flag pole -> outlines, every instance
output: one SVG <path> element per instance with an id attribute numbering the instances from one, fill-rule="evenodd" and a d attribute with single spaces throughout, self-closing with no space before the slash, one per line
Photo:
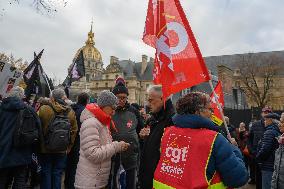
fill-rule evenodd
<path id="1" fill-rule="evenodd" d="M 87 83 L 86 74 L 85 77 L 85 90 L 87 93 Z"/>
<path id="2" fill-rule="evenodd" d="M 228 139 L 231 139 L 231 136 L 226 122 L 225 119 L 224 113 L 223 113 L 221 105 L 219 102 L 218 98 L 216 94 L 213 86 L 212 79 L 210 78 L 209 82 L 210 88 L 211 88 L 215 99 L 219 110 L 221 114 L 225 128 L 227 133 Z"/>

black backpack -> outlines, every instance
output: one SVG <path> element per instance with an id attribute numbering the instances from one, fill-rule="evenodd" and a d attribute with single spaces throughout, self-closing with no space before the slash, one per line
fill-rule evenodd
<path id="1" fill-rule="evenodd" d="M 39 123 L 38 120 L 28 107 L 23 108 L 25 109 L 19 110 L 18 116 L 17 114 L 16 126 L 13 137 L 13 145 L 18 148 L 19 147 L 25 147 L 34 145 L 38 144 L 40 137 Z"/>
<path id="2" fill-rule="evenodd" d="M 48 126 L 47 132 L 45 136 L 45 147 L 50 151 L 58 152 L 65 151 L 66 151 L 71 141 L 70 136 L 71 124 L 69 119 L 67 115 L 69 114 L 70 109 L 62 113 L 57 112 L 51 105 L 49 105 L 52 109 L 54 113 L 54 117 L 51 120 Z"/>

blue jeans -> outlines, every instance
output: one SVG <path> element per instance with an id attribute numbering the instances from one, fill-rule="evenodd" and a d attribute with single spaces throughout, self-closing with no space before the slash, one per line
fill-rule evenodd
<path id="1" fill-rule="evenodd" d="M 273 172 L 271 171 L 265 171 L 263 170 L 261 171 L 262 175 L 262 189 L 271 189 L 271 185 L 272 177 Z"/>
<path id="2" fill-rule="evenodd" d="M 43 189 L 61 189 L 61 182 L 62 174 L 66 166 L 66 158 L 67 158 L 66 154 L 41 154 L 40 159 L 42 169 L 41 172 L 41 181 L 40 188 Z"/>

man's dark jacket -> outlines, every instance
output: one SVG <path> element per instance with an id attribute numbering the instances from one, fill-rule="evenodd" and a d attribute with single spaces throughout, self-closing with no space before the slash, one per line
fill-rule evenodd
<path id="1" fill-rule="evenodd" d="M 141 116 L 140 115 L 138 110 L 134 107 L 127 103 L 126 104 L 122 109 L 121 107 L 117 109 L 114 116 L 112 116 L 112 120 L 113 120 L 115 124 L 115 128 L 111 126 L 111 133 L 114 141 L 124 141 L 131 144 L 128 150 L 124 152 L 115 155 L 118 157 L 121 157 L 121 162 L 125 170 L 128 170 L 133 168 L 137 168 L 138 164 L 139 144 L 138 134 L 143 126 L 143 121 Z M 113 158 L 116 159 L 118 158 Z"/>
<path id="2" fill-rule="evenodd" d="M 172 118 L 175 112 L 171 101 L 169 99 L 166 103 L 166 104 L 165 108 L 162 108 L 159 113 L 154 114 L 149 118 L 150 134 L 145 140 L 143 148 L 141 155 L 141 159 L 139 172 L 140 188 L 143 189 L 152 189 L 153 185 L 153 181 L 154 175 L 155 170 L 160 158 L 160 150 L 161 138 L 163 134 L 166 127 L 171 126 L 173 125 Z"/>
<path id="3" fill-rule="evenodd" d="M 10 97 L 3 99 L 0 109 L 1 109 L 0 118 L 0 168 L 4 168 L 13 167 L 30 164 L 32 159 L 33 146 L 24 147 L 18 148 L 13 147 L 13 137 L 17 124 L 16 124 L 19 111 L 25 108 L 29 109 L 29 110 L 33 115 L 38 124 L 38 128 L 40 129 L 40 122 L 38 117 L 35 111 L 18 98 L 14 97 Z"/>
<path id="4" fill-rule="evenodd" d="M 79 134 L 81 126 L 80 117 L 82 112 L 85 108 L 85 106 L 77 103 L 78 104 L 75 104 L 71 106 L 74 112 L 75 112 L 76 118 L 78 129 L 74 144 L 71 151 L 72 151 L 76 153 L 78 152 L 79 154 L 80 144 L 80 139 Z"/>
<path id="5" fill-rule="evenodd" d="M 248 148 L 249 151 L 252 156 L 255 157 L 257 153 L 257 150 L 258 144 L 262 137 L 265 130 L 264 123 L 264 119 L 257 121 L 253 123 L 249 131 Z"/>
<path id="6" fill-rule="evenodd" d="M 281 134 L 277 125 L 275 124 L 273 124 L 266 127 L 265 126 L 265 131 L 261 140 L 258 146 L 258 148 L 256 158 L 260 164 L 261 169 L 267 171 L 272 171 L 274 170 L 274 166 L 275 152 L 279 145 L 277 139 L 275 138 L 281 135 Z"/>

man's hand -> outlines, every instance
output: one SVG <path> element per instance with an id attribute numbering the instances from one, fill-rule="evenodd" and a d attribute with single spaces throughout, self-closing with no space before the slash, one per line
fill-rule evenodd
<path id="1" fill-rule="evenodd" d="M 140 138 L 143 139 L 145 139 L 148 135 L 149 137 L 150 132 L 150 128 L 149 127 L 145 127 L 142 129 L 141 130 L 139 134 Z"/>

